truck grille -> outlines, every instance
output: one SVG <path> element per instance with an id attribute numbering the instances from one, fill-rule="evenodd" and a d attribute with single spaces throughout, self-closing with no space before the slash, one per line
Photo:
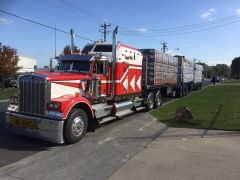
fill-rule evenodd
<path id="1" fill-rule="evenodd" d="M 50 92 L 49 94 L 50 89 L 49 85 L 44 77 L 39 76 L 35 75 L 25 75 L 20 77 L 19 78 L 19 111 L 23 113 L 38 115 L 46 115 L 47 102 L 50 100 Z"/>

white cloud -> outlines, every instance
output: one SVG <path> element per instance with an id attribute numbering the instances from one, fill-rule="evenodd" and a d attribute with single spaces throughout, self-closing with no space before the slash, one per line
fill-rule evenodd
<path id="1" fill-rule="evenodd" d="M 138 31 L 140 32 L 144 32 L 142 33 L 149 31 L 145 28 L 139 28 Z"/>
<path id="2" fill-rule="evenodd" d="M 0 17 L 0 24 L 1 24 L 5 25 L 10 24 L 14 22 L 12 21 L 2 17 Z"/>
<path id="3" fill-rule="evenodd" d="M 200 16 L 200 18 L 205 19 L 209 21 L 215 20 L 214 19 L 214 15 L 216 14 L 217 10 L 214 8 L 209 8 L 209 9 L 203 12 L 202 13 Z"/>
<path id="4" fill-rule="evenodd" d="M 210 7 L 209 12 L 215 13 L 217 10 L 213 8 L 211 8 Z"/>
<path id="5" fill-rule="evenodd" d="M 239 7 L 236 11 L 237 14 L 240 15 L 240 9 Z"/>

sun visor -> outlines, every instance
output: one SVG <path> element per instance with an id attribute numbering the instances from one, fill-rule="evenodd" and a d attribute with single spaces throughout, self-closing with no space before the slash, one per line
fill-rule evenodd
<path id="1" fill-rule="evenodd" d="M 61 60 L 66 61 L 70 60 L 68 61 L 79 61 L 77 60 L 82 61 L 90 61 L 94 58 L 93 57 L 92 55 L 85 55 L 71 54 L 67 54 L 69 55 L 65 55 L 59 58 Z"/>

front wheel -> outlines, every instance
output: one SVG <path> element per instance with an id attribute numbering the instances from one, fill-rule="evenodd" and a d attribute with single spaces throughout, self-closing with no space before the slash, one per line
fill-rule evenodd
<path id="1" fill-rule="evenodd" d="M 68 118 L 65 123 L 64 131 L 64 135 L 66 143 L 68 144 L 72 144 L 77 142 L 82 139 L 86 132 L 88 127 L 88 117 L 85 111 L 84 111 L 80 109 L 72 109 Z"/>

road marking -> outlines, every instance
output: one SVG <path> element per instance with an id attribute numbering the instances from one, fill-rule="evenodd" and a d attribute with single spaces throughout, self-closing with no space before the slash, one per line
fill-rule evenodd
<path id="1" fill-rule="evenodd" d="M 106 139 L 102 141 L 98 141 L 98 145 L 101 145 L 105 143 L 114 139 L 116 138 L 114 137 L 110 137 L 106 138 Z"/>

